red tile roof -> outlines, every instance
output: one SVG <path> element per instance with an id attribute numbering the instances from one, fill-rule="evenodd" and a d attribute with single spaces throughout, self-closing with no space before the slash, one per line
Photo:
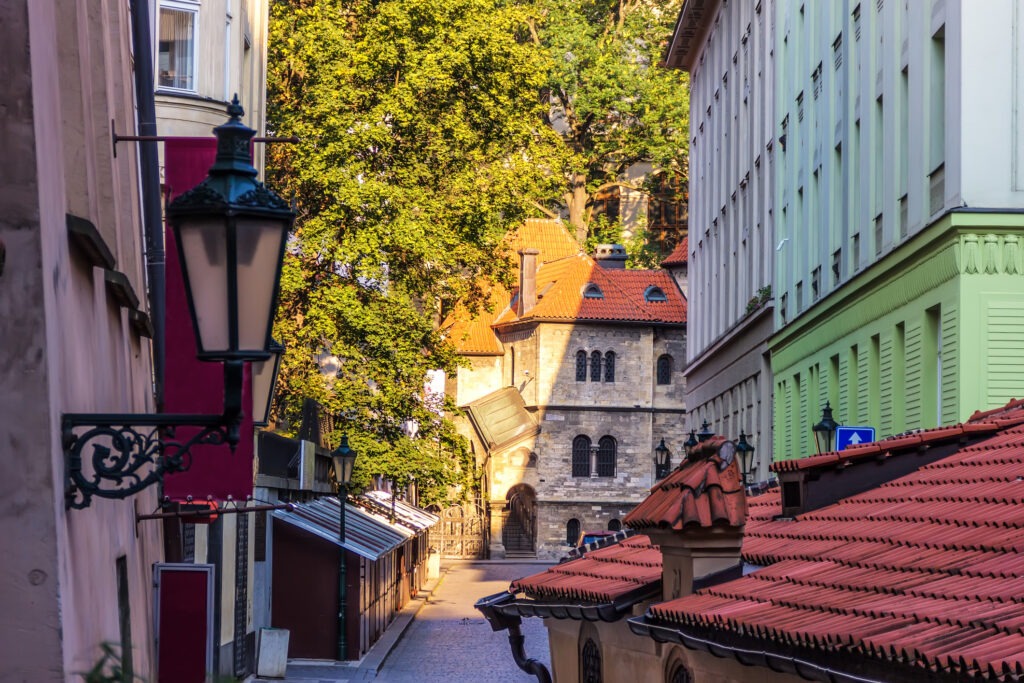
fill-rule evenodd
<path id="1" fill-rule="evenodd" d="M 648 497 L 629 513 L 623 520 L 626 525 L 634 529 L 668 528 L 680 531 L 689 526 L 707 527 L 721 525 L 738 527 L 744 525 L 746 517 L 746 502 L 737 461 L 734 457 L 726 464 L 718 454 L 718 448 L 727 440 L 723 437 L 713 437 L 698 446 L 691 455 L 693 459 L 686 461 L 652 488 Z"/>
<path id="2" fill-rule="evenodd" d="M 669 256 L 660 263 L 661 267 L 669 267 L 673 266 L 684 265 L 688 263 L 688 237 L 684 237 L 682 241 L 677 246 Z"/>
<path id="3" fill-rule="evenodd" d="M 510 589 L 515 592 L 523 592 L 535 599 L 577 600 L 588 602 L 611 602 L 635 592 L 650 589 L 661 580 L 662 558 L 660 550 L 644 535 L 637 535 L 625 539 L 617 544 L 586 553 L 582 558 L 558 565 L 537 574 L 514 581 Z"/>
<path id="4" fill-rule="evenodd" d="M 1024 673 L 1024 449 L 1024 407 L 1017 401 L 999 410 L 976 414 L 963 428 L 981 425 L 998 427 L 959 432 L 972 440 L 955 453 L 894 481 L 790 520 L 773 520 L 771 510 L 780 511 L 777 490 L 750 501 L 751 518 L 746 527 L 743 554 L 746 561 L 769 566 L 747 576 L 651 608 L 651 617 L 668 624 L 749 636 L 781 646 L 817 649 L 825 659 L 839 652 L 928 671 L 937 671 L 962 679 L 1018 680 Z M 918 433 L 926 442 L 941 430 Z"/>
<path id="5" fill-rule="evenodd" d="M 537 305 L 522 316 L 517 316 L 512 303 L 494 322 L 499 325 L 531 320 L 577 320 L 682 323 L 686 322 L 686 302 L 674 281 L 665 270 L 644 270 L 608 269 L 599 266 L 587 255 L 580 254 L 545 264 L 538 268 L 536 284 L 538 299 Z M 666 296 L 666 301 L 647 301 L 643 295 L 649 286 L 659 287 Z M 603 295 L 602 299 L 584 297 L 584 291 L 589 283 L 597 284 Z M 518 294 L 516 290 L 513 294 L 513 302 Z"/>
<path id="6" fill-rule="evenodd" d="M 509 295 L 503 286 L 493 285 L 489 293 L 488 300 L 489 311 L 483 306 L 474 317 L 462 304 L 458 304 L 453 312 L 445 321 L 443 326 L 448 327 L 448 337 L 462 354 L 503 355 L 503 346 L 491 327 L 495 319 L 500 315 L 507 304 Z"/>
<path id="7" fill-rule="evenodd" d="M 522 226 L 508 235 L 505 242 L 510 249 L 514 259 L 518 259 L 517 252 L 525 248 L 538 249 L 540 253 L 537 257 L 538 265 L 583 253 L 580 245 L 568 231 L 560 220 L 550 219 L 526 219 Z"/>

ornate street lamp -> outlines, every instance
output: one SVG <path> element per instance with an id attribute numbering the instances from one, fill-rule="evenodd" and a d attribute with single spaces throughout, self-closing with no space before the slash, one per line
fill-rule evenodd
<path id="1" fill-rule="evenodd" d="M 830 402 L 826 400 L 826 405 L 823 410 L 822 415 L 822 420 L 811 428 L 814 433 L 818 454 L 829 452 L 833 451 L 833 437 L 838 426 L 840 426 L 833 418 Z"/>
<path id="2" fill-rule="evenodd" d="M 346 624 L 347 611 L 347 565 L 344 545 L 345 539 L 346 507 L 349 487 L 357 455 L 355 451 L 349 447 L 347 436 L 342 436 L 341 442 L 338 448 L 333 451 L 331 455 L 333 462 L 336 481 L 338 485 L 339 512 L 339 591 L 338 614 L 338 660 L 344 662 L 347 658 Z"/>
<path id="3" fill-rule="evenodd" d="M 656 479 L 661 479 L 668 475 L 670 465 L 670 452 L 665 443 L 664 438 L 662 438 L 658 446 L 654 449 L 655 475 Z"/>
<path id="4" fill-rule="evenodd" d="M 266 360 L 252 362 L 252 371 L 253 426 L 268 426 L 277 379 L 284 347 L 275 340 L 271 340 L 270 349 L 271 357 Z"/>
<path id="5" fill-rule="evenodd" d="M 687 451 L 695 447 L 699 444 L 696 434 L 695 430 L 691 429 L 687 439 L 684 443 L 684 447 Z"/>
<path id="6" fill-rule="evenodd" d="M 742 430 L 736 443 L 736 450 L 739 455 L 741 471 L 744 485 L 750 485 L 754 466 L 753 456 L 755 449 L 747 440 L 747 436 Z"/>
<path id="7" fill-rule="evenodd" d="M 295 217 L 288 204 L 257 180 L 248 147 L 255 132 L 240 122 L 243 111 L 236 97 L 228 107 L 229 121 L 215 129 L 218 155 L 205 180 L 170 203 L 166 212 L 177 239 L 189 305 L 201 361 L 224 362 L 224 409 L 221 415 L 187 414 L 63 414 L 62 437 L 66 468 L 65 495 L 67 508 L 88 508 L 93 497 L 123 499 L 161 481 L 165 473 L 186 470 L 191 460 L 190 448 L 197 444 L 228 444 L 233 448 L 241 438 L 243 363 L 270 359 L 270 326 L 275 312 L 285 240 Z M 175 429 L 181 427 L 199 428 L 192 436 L 175 440 Z M 91 472 L 83 468 L 83 451 L 91 463 Z"/>
<path id="8" fill-rule="evenodd" d="M 704 418 L 702 425 L 701 431 L 697 433 L 697 437 L 699 442 L 703 442 L 715 435 L 715 434 L 710 428 L 708 421 Z"/>

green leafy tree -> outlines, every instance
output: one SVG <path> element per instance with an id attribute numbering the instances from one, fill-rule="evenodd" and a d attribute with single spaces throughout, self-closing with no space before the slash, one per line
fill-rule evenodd
<path id="1" fill-rule="evenodd" d="M 300 137 L 299 144 L 272 146 L 268 152 L 268 180 L 282 195 L 294 197 L 299 217 L 282 276 L 281 304 L 274 332 L 286 346 L 280 378 L 279 412 L 294 422 L 307 396 L 342 418 L 341 427 L 361 454 L 355 477 L 364 483 L 375 473 L 405 483 L 414 475 L 428 500 L 472 476 L 465 443 L 445 417 L 455 406 L 427 404 L 423 384 L 429 370 L 453 371 L 460 361 L 437 324 L 439 314 L 457 300 L 476 307 L 486 279 L 507 277 L 508 262 L 498 254 L 501 237 L 539 204 L 557 199 L 565 161 L 559 139 L 542 121 L 548 107 L 538 96 L 550 65 L 528 38 L 529 7 L 492 0 L 275 0 L 270 7 L 268 126 L 275 135 Z M 403 436 L 399 424 L 408 417 L 419 421 L 420 435 L 414 442 Z M 325 353 L 339 359 L 326 378 L 316 357 Z"/>
<path id="2" fill-rule="evenodd" d="M 685 187 L 689 107 L 687 74 L 658 66 L 682 4 L 679 0 L 536 0 L 530 24 L 531 39 L 547 54 L 549 66 L 543 90 L 551 105 L 545 121 L 559 134 L 571 157 L 558 207 L 565 209 L 578 239 L 582 244 L 598 225 L 591 226 L 595 194 L 618 185 L 628 185 L 626 170 L 638 163 L 650 163 L 655 173 L 671 174 Z M 654 174 L 645 176 L 649 183 Z"/>

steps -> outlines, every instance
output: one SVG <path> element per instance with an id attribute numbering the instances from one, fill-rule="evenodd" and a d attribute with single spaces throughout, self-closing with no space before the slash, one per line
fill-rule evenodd
<path id="1" fill-rule="evenodd" d="M 537 558 L 536 552 L 532 550 L 510 550 L 506 549 L 505 558 L 507 560 L 513 561 L 522 560 L 536 560 Z"/>

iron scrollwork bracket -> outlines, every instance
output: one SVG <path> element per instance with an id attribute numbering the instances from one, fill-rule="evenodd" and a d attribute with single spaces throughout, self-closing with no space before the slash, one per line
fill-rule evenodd
<path id="1" fill-rule="evenodd" d="M 62 416 L 62 440 L 65 457 L 65 506 L 70 509 L 83 509 L 90 505 L 92 498 L 125 499 L 163 480 L 164 474 L 185 471 L 190 467 L 192 460 L 191 448 L 197 445 L 213 445 L 228 444 L 233 451 L 240 439 L 242 362 L 227 362 L 225 366 L 225 394 L 224 413 L 220 415 L 186 414 L 81 414 L 67 413 Z M 176 431 L 180 428 L 189 428 L 187 434 L 177 438 Z M 89 460 L 89 467 L 82 467 L 85 460 Z"/>

